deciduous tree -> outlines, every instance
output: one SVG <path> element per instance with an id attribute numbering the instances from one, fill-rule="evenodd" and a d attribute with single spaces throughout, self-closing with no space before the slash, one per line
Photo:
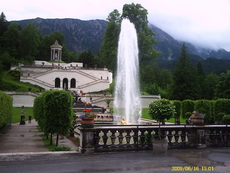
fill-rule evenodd
<path id="1" fill-rule="evenodd" d="M 217 85 L 216 84 L 216 88 L 215 97 L 218 98 L 228 98 L 229 100 L 230 96 L 230 88 L 229 90 L 230 82 L 230 70 L 226 70 L 228 71 L 225 73 L 221 73 L 219 81 Z"/>
<path id="2" fill-rule="evenodd" d="M 39 49 L 38 49 L 41 43 L 41 39 L 42 37 L 35 23 L 30 22 L 22 29 L 21 33 L 21 37 L 20 52 L 21 50 L 20 54 L 25 62 L 33 62 L 33 61 L 37 55 L 39 51 Z"/>
<path id="3" fill-rule="evenodd" d="M 2 44 L 4 51 L 7 51 L 10 55 L 10 56 L 14 58 L 19 62 L 19 53 L 18 49 L 19 51 L 20 39 L 20 33 L 18 28 L 19 28 L 18 24 L 16 22 L 12 22 L 8 27 L 7 31 L 5 33 L 4 31 L 3 38 L 3 46 Z"/>
<path id="4" fill-rule="evenodd" d="M 100 55 L 102 60 L 102 64 L 112 71 L 115 72 L 116 63 L 117 55 L 118 42 L 120 29 L 120 25 L 121 21 L 120 14 L 118 11 L 119 10 L 113 10 L 109 15 L 107 19 L 108 22 L 105 33 L 104 34 L 103 42 L 100 49 Z"/>
<path id="5" fill-rule="evenodd" d="M 138 38 L 139 56 L 140 64 L 141 66 L 145 64 L 144 63 L 149 61 L 152 60 L 156 60 L 160 53 L 155 50 L 153 46 L 157 43 L 157 40 L 154 38 L 152 37 L 156 34 L 148 27 L 148 19 L 147 17 L 148 13 L 146 9 L 139 4 L 135 4 L 134 3 L 130 4 L 125 4 L 123 7 L 122 19 L 123 18 L 127 18 L 134 24 L 137 31 Z"/>

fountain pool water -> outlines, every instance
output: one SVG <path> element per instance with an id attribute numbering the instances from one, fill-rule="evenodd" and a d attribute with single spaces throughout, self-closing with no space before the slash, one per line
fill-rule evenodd
<path id="1" fill-rule="evenodd" d="M 126 122 L 134 124 L 138 124 L 138 120 L 141 115 L 141 103 L 140 99 L 139 78 L 139 67 L 138 50 L 137 35 L 135 27 L 128 19 L 123 19 L 121 26 L 121 30 L 119 38 L 118 46 L 117 67 L 115 82 L 115 86 L 114 109 L 115 115 L 119 115 L 125 118 Z"/>

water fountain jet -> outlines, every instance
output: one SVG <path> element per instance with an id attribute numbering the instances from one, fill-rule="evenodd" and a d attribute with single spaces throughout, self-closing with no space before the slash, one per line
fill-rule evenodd
<path id="1" fill-rule="evenodd" d="M 115 89 L 114 106 L 114 110 L 115 114 L 120 116 L 124 118 L 128 124 L 132 123 L 133 124 L 137 124 L 139 119 L 141 115 L 141 103 L 140 99 L 139 78 L 139 69 L 138 48 L 137 35 L 135 27 L 128 19 L 123 19 L 121 26 L 121 31 L 119 36 L 118 49 L 117 64 L 117 68 L 115 82 Z"/>

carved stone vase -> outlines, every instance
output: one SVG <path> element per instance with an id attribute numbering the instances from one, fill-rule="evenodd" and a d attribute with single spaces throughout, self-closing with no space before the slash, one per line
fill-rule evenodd
<path id="1" fill-rule="evenodd" d="M 94 118 L 82 118 L 81 124 L 83 128 L 93 128 L 94 126 Z"/>
<path id="2" fill-rule="evenodd" d="M 190 124 L 203 124 L 204 122 L 204 118 L 200 117 L 190 117 Z"/>

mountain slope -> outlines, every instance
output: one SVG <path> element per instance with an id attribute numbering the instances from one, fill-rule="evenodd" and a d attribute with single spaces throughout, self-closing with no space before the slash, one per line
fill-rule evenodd
<path id="1" fill-rule="evenodd" d="M 91 49 L 92 53 L 97 54 L 101 44 L 102 44 L 103 38 L 104 33 L 106 28 L 107 22 L 103 20 L 94 20 L 84 21 L 77 19 L 49 19 L 35 18 L 37 19 L 33 19 L 17 21 L 21 27 L 23 27 L 29 22 L 35 22 L 38 27 L 42 35 L 48 35 L 53 32 L 57 31 L 62 32 L 65 36 L 65 44 L 66 44 L 69 51 L 74 51 L 75 53 L 79 53 L 86 50 Z"/>
<path id="2" fill-rule="evenodd" d="M 17 21 L 22 28 L 29 22 L 35 22 L 37 25 L 40 31 L 43 35 L 47 35 L 53 32 L 58 31 L 62 32 L 65 36 L 65 43 L 69 51 L 74 51 L 75 53 L 79 53 L 83 51 L 87 51 L 89 48 L 94 54 L 98 53 L 103 40 L 104 33 L 107 25 L 107 21 L 103 20 L 93 20 L 85 21 L 77 19 L 49 19 L 35 18 L 37 19 L 32 19 Z M 156 34 L 154 37 L 158 40 L 158 44 L 154 45 L 155 49 L 163 53 L 159 59 L 164 60 L 170 60 L 177 59 L 180 55 L 181 49 L 183 43 L 175 39 L 165 32 L 159 28 L 151 24 L 149 26 Z M 230 59 L 230 53 L 223 49 L 219 49 L 218 51 L 208 49 L 198 48 L 189 43 L 186 43 L 187 48 L 191 58 L 200 59 L 205 59 L 209 57 L 212 57 L 220 59 Z"/>

